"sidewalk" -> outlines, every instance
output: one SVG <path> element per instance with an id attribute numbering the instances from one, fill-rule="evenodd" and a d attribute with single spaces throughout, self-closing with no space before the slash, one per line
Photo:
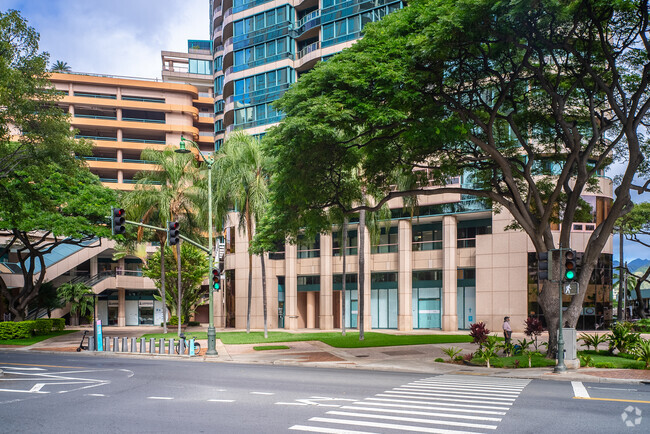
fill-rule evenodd
<path id="1" fill-rule="evenodd" d="M 217 339 L 217 356 L 210 357 L 204 355 L 191 358 L 192 361 L 284 365 L 297 365 L 326 368 L 383 370 L 388 371 L 415 372 L 426 374 L 457 374 L 567 381 L 633 383 L 650 382 L 650 370 L 612 369 L 582 368 L 561 374 L 553 374 L 553 368 L 525 368 L 513 369 L 491 368 L 433 362 L 437 358 L 449 359 L 441 349 L 452 346 L 463 349 L 463 353 L 476 352 L 476 345 L 470 343 L 436 344 L 364 348 L 333 348 L 319 341 L 294 342 L 284 343 L 290 349 L 257 351 L 252 347 L 268 345 L 283 345 L 278 343 L 248 345 L 225 345 Z M 0 346 L 0 351 L 17 351 L 76 352 L 84 330 L 93 331 L 90 326 L 77 332 L 54 338 L 26 347 L 16 347 Z M 124 338 L 138 337 L 146 333 L 161 333 L 160 327 L 104 327 L 103 336 Z M 186 356 L 131 353 L 95 352 L 81 351 L 78 355 L 102 357 L 170 358 L 169 357 L 190 359 Z M 188 333 L 195 331 L 205 331 L 205 327 L 189 328 Z M 203 349 L 207 348 L 207 340 L 199 340 Z M 514 339 L 521 339 L 525 336 L 515 334 Z"/>

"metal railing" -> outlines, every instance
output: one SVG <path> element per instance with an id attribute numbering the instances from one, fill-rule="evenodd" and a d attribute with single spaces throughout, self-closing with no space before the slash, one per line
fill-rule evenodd
<path id="1" fill-rule="evenodd" d="M 320 47 L 320 41 L 316 41 L 300 50 L 295 58 L 299 59 L 310 53 L 319 49 Z"/>

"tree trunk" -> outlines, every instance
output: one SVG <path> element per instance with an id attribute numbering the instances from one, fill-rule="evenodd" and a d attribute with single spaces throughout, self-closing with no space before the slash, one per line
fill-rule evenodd
<path id="1" fill-rule="evenodd" d="M 181 264 L 180 239 L 176 245 L 177 261 L 177 285 L 178 303 L 177 307 L 178 327 L 178 336 L 180 337 L 181 332 L 182 318 L 182 289 L 181 268 Z"/>
<path id="2" fill-rule="evenodd" d="M 619 259 L 619 275 L 618 284 L 619 288 L 618 295 L 617 320 L 620 321 L 623 316 L 623 310 L 622 296 L 626 288 L 623 287 L 623 278 L 624 270 L 623 266 L 624 262 L 624 249 L 623 251 L 624 243 L 624 239 L 623 230 L 621 227 L 619 234 L 619 252 L 620 254 Z"/>
<path id="3" fill-rule="evenodd" d="M 643 275 L 637 279 L 635 286 L 635 291 L 637 299 L 639 303 L 639 307 L 638 312 L 640 318 L 644 319 L 648 316 L 645 313 L 645 305 L 644 301 L 642 297 L 641 288 L 642 283 L 646 281 L 646 280 L 650 275 L 650 266 Z"/>
<path id="4" fill-rule="evenodd" d="M 346 216 L 343 221 L 342 236 L 342 242 L 341 246 L 342 252 L 342 306 L 342 336 L 346 336 L 346 255 L 347 247 L 348 217 Z"/>
<path id="5" fill-rule="evenodd" d="M 267 313 L 267 297 L 266 278 L 265 261 L 264 256 L 264 252 L 260 256 L 261 261 L 262 283 L 263 306 L 264 328 L 264 338 L 267 339 L 268 337 Z"/>
<path id="6" fill-rule="evenodd" d="M 248 274 L 248 286 L 247 309 L 247 317 L 246 332 L 250 333 L 251 310 L 252 294 L 252 255 L 249 251 L 248 255 L 249 259 Z M 251 244 L 252 238 L 252 224 L 250 218 L 249 207 L 249 203 L 247 199 L 245 206 L 245 214 L 247 230 L 248 245 L 249 249 Z"/>
<path id="7" fill-rule="evenodd" d="M 358 280 L 358 318 L 359 340 L 364 340 L 364 316 L 365 270 L 365 241 L 366 211 L 362 209 L 359 214 L 359 244 L 358 259 L 359 263 Z"/>

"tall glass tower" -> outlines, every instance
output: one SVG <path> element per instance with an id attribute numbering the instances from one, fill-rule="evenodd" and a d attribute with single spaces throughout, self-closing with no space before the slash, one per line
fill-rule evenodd
<path id="1" fill-rule="evenodd" d="M 363 28 L 367 23 L 379 20 L 388 13 L 403 7 L 404 1 L 397 0 L 211 0 L 211 35 L 213 43 L 215 111 L 215 147 L 219 147 L 223 140 L 224 133 L 239 129 L 247 130 L 251 135 L 261 135 L 270 126 L 280 121 L 283 115 L 273 109 L 272 105 L 300 75 L 310 70 L 318 61 L 323 61 L 352 44 L 361 37 Z"/>

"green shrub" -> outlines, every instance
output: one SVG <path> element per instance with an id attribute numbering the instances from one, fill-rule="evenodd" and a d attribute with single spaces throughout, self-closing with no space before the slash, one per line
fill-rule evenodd
<path id="1" fill-rule="evenodd" d="M 640 343 L 641 339 L 640 334 L 632 331 L 632 323 L 617 323 L 612 329 L 611 334 L 608 335 L 609 349 L 610 354 L 613 354 L 615 348 L 620 353 L 633 353 L 637 345 Z"/>
<path id="2" fill-rule="evenodd" d="M 586 346 L 588 351 L 592 345 L 597 352 L 598 350 L 598 346 L 603 343 L 608 342 L 610 338 L 610 334 L 604 334 L 600 335 L 596 333 L 592 335 L 587 334 L 582 332 L 578 340 L 582 340 Z"/>
<path id="3" fill-rule="evenodd" d="M 444 359 L 440 358 L 437 358 L 434 360 L 435 362 L 444 363 Z"/>
<path id="4" fill-rule="evenodd" d="M 52 329 L 55 331 L 63 331 L 65 328 L 65 319 L 63 318 L 54 318 L 56 319 L 51 319 L 52 323 Z"/>
<path id="5" fill-rule="evenodd" d="M 45 319 L 47 318 L 43 319 L 38 319 L 34 320 L 35 326 L 35 334 L 40 335 L 50 333 L 52 329 L 53 323 L 51 319 Z"/>
<path id="6" fill-rule="evenodd" d="M 645 363 L 645 367 L 647 370 L 650 366 L 650 340 L 643 339 L 637 346 L 635 352 L 636 359 Z"/>
<path id="7" fill-rule="evenodd" d="M 601 363 L 596 363 L 593 365 L 597 368 L 603 368 L 612 369 L 617 367 L 613 364 L 614 363 L 609 362 L 599 362 Z"/>
<path id="8" fill-rule="evenodd" d="M 167 324 L 174 326 L 178 325 L 178 317 L 175 315 L 174 315 L 169 318 L 169 323 Z M 183 324 L 185 320 L 185 316 L 181 317 L 181 324 Z"/>
<path id="9" fill-rule="evenodd" d="M 0 339 L 19 339 L 28 338 L 33 336 L 36 323 L 35 321 L 24 321 L 20 322 L 0 322 Z"/>
<path id="10" fill-rule="evenodd" d="M 442 351 L 450 358 L 450 362 L 454 360 L 454 358 L 463 350 L 459 348 L 453 347 L 443 348 L 442 347 Z"/>

